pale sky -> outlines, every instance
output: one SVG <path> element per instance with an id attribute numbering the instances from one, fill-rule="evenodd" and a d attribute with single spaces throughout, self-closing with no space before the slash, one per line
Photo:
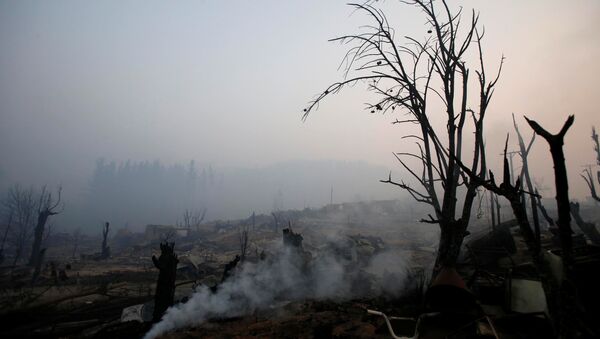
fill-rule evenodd
<path id="1" fill-rule="evenodd" d="M 0 181 L 30 183 L 85 182 L 97 158 L 186 162 L 191 159 L 220 166 L 261 166 L 294 159 L 323 159 L 362 160 L 392 169 L 397 177 L 403 174 L 391 153 L 405 150 L 404 131 L 390 124 L 395 115 L 372 115 L 362 109 L 367 96 L 360 84 L 329 99 L 303 124 L 300 118 L 306 103 L 332 82 L 343 79 L 338 66 L 347 48 L 327 39 L 357 31 L 359 25 L 369 23 L 364 15 L 354 14 L 344 1 L 212 1 L 0 1 Z M 510 115 L 514 111 L 527 139 L 532 134 L 521 115 L 527 115 L 552 131 L 557 131 L 569 114 L 576 114 L 575 124 L 565 139 L 572 197 L 580 198 L 588 194 L 579 173 L 584 165 L 594 161 L 590 132 L 592 124 L 600 128 L 597 79 L 600 75 L 600 1 L 451 1 L 452 5 L 478 9 L 486 31 L 484 51 L 491 73 L 503 53 L 506 57 L 504 71 L 489 110 L 486 127 L 490 166 L 500 165 L 499 155 L 506 132 L 513 133 Z M 415 9 L 389 0 L 382 3 L 399 37 L 406 34 L 424 37 L 424 17 Z M 538 137 L 531 158 L 532 175 L 545 187 L 553 187 L 552 166 L 546 143 Z"/>

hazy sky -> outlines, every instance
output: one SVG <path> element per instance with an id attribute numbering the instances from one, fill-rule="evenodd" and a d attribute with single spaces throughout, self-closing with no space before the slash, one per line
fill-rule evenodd
<path id="1" fill-rule="evenodd" d="M 404 150 L 403 131 L 389 124 L 396 117 L 367 114 L 363 109 L 365 87 L 352 88 L 328 100 L 303 124 L 300 119 L 303 107 L 317 93 L 343 76 L 337 68 L 347 48 L 326 39 L 357 31 L 359 25 L 367 23 L 364 15 L 354 14 L 344 1 L 214 1 L 0 1 L 0 181 L 63 183 L 87 180 L 97 158 L 145 160 L 161 159 L 166 162 L 186 162 L 191 159 L 220 166 L 260 166 L 293 159 L 326 159 L 363 160 L 399 171 L 390 152 Z M 506 65 L 487 116 L 487 138 L 491 165 L 500 164 L 499 154 L 505 133 L 513 131 L 509 113 L 515 112 L 526 136 L 532 133 L 521 117 L 526 114 L 555 132 L 570 113 L 576 115 L 575 125 L 566 137 L 568 167 L 574 196 L 583 197 L 585 185 L 577 173 L 594 159 L 590 135 L 591 125 L 600 126 L 598 78 L 600 74 L 600 1 L 513 1 L 451 1 L 452 5 L 479 9 L 486 32 L 484 49 L 491 70 L 504 52 Z M 406 34 L 425 36 L 424 18 L 415 9 L 390 0 L 383 3 L 399 36 Z M 545 142 L 540 137 L 533 148 L 532 171 L 538 182 L 552 187 L 551 160 Z"/>

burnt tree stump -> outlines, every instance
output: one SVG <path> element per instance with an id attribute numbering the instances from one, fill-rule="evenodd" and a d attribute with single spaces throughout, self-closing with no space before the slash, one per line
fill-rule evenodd
<path id="1" fill-rule="evenodd" d="M 174 252 L 174 243 L 165 242 L 160 244 L 161 253 L 159 258 L 153 255 L 152 260 L 156 268 L 159 269 L 159 275 L 157 281 L 154 302 L 153 322 L 158 322 L 166 310 L 173 305 L 174 299 L 176 273 L 178 261 L 177 255 Z"/>
<path id="2" fill-rule="evenodd" d="M 283 242 L 284 246 L 293 248 L 298 249 L 302 249 L 302 243 L 303 239 L 302 235 L 293 232 L 293 231 L 290 226 L 289 228 L 283 229 Z"/>
<path id="3" fill-rule="evenodd" d="M 37 256 L 35 256 L 35 268 L 32 277 L 31 283 L 33 286 L 37 280 L 41 272 L 41 270 L 46 250 L 46 248 L 42 248 L 39 252 Z"/>
<path id="4" fill-rule="evenodd" d="M 110 256 L 110 248 L 107 243 L 109 230 L 110 225 L 109 222 L 106 222 L 103 228 L 102 234 L 103 238 L 101 250 L 100 259 L 108 259 Z"/>

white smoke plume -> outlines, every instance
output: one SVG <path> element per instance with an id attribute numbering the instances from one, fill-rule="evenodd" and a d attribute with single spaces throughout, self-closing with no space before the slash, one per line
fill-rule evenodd
<path id="1" fill-rule="evenodd" d="M 366 270 L 359 270 L 344 259 L 330 254 L 320 255 L 310 260 L 305 260 L 308 254 L 280 246 L 265 260 L 255 263 L 245 262 L 241 269 L 219 286 L 217 291 L 213 292 L 206 286 L 200 286 L 187 302 L 175 305 L 167 310 L 161 321 L 154 325 L 145 336 L 146 339 L 154 338 L 169 331 L 180 328 L 198 325 L 212 318 L 233 317 L 250 314 L 256 310 L 265 309 L 283 300 L 315 299 L 345 299 L 367 293 L 368 291 L 357 289 L 353 284 L 374 275 L 366 271 L 378 271 L 370 267 L 365 267 Z M 403 261 L 395 261 L 395 271 L 400 272 L 404 269 Z M 396 284 L 401 289 L 402 281 L 388 282 L 388 285 Z"/>

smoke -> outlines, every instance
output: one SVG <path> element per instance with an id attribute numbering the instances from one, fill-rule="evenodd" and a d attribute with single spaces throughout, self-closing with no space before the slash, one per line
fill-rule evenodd
<path id="1" fill-rule="evenodd" d="M 272 307 L 280 301 L 307 299 L 328 299 L 341 300 L 373 293 L 371 282 L 378 278 L 392 277 L 394 281 L 380 282 L 379 286 L 396 286 L 399 290 L 404 282 L 399 273 L 405 272 L 405 261 L 393 261 L 389 255 L 377 256 L 363 265 L 364 270 L 347 258 L 327 252 L 320 253 L 313 258 L 310 253 L 279 245 L 276 245 L 272 254 L 262 261 L 244 263 L 240 270 L 219 286 L 215 293 L 206 286 L 199 287 L 187 302 L 175 305 L 167 310 L 160 322 L 154 325 L 146 335 L 146 339 L 154 338 L 171 330 L 200 324 L 212 318 L 235 317 Z M 397 275 L 385 275 L 386 271 L 373 266 L 382 264 L 389 265 Z"/>
<path id="2" fill-rule="evenodd" d="M 416 274 L 425 273 L 425 269 L 417 270 L 411 270 L 410 263 L 411 252 L 406 250 L 388 250 L 374 255 L 370 260 L 368 265 L 364 270 L 378 278 L 374 282 L 374 288 L 378 294 L 394 297 L 400 296 L 402 292 L 406 291 L 406 287 L 413 288 L 418 281 L 407 281 L 410 273 L 412 279 L 422 278 Z M 428 279 L 424 275 L 422 279 Z M 427 269 L 427 272 L 432 271 Z"/>

